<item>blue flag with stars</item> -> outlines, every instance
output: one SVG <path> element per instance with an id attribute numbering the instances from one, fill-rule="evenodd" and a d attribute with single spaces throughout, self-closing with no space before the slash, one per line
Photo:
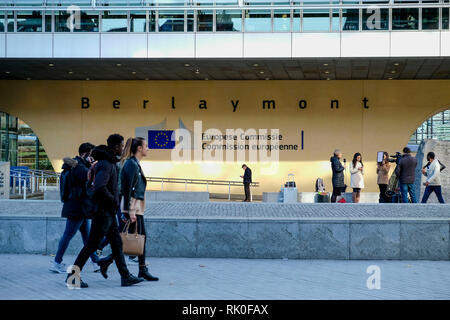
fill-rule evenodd
<path id="1" fill-rule="evenodd" d="M 173 130 L 149 130 L 148 133 L 148 148 L 151 149 L 173 149 L 175 146 L 175 141 L 172 140 L 172 136 Z"/>

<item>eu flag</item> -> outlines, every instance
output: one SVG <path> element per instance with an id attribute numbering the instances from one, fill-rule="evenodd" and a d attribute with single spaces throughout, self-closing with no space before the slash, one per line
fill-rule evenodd
<path id="1" fill-rule="evenodd" d="M 173 149 L 175 146 L 175 141 L 172 140 L 172 136 L 173 130 L 149 130 L 148 133 L 148 148 L 151 149 Z"/>

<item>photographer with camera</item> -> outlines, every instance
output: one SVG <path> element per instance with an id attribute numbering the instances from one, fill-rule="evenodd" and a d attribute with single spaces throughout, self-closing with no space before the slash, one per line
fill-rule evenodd
<path id="1" fill-rule="evenodd" d="M 445 204 L 443 197 L 442 198 L 441 181 L 440 176 L 441 166 L 440 162 L 435 158 L 434 152 L 429 152 L 427 155 L 427 161 L 428 161 L 427 165 L 423 167 L 422 172 L 427 178 L 424 184 L 426 186 L 421 203 L 426 203 L 428 199 L 432 192 L 435 192 L 439 202 L 440 203 Z"/>
<path id="2" fill-rule="evenodd" d="M 403 203 L 408 203 L 408 192 L 410 196 L 412 203 L 417 203 L 415 192 L 415 187 L 414 183 L 415 179 L 415 171 L 417 164 L 417 159 L 411 156 L 411 150 L 406 146 L 403 150 L 403 155 L 400 160 L 395 169 L 395 173 L 399 180 L 399 185 Z"/>

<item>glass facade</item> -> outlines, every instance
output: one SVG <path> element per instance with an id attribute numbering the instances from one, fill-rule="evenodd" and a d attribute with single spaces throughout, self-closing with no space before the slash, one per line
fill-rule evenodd
<path id="1" fill-rule="evenodd" d="M 450 2 L 446 0 L 399 1 L 381 0 L 271 0 L 216 0 L 111 0 L 99 1 L 81 0 L 77 1 L 65 0 L 30 1 L 17 2 L 0 12 L 0 32 L 71 32 L 70 23 L 80 21 L 80 27 L 74 27 L 72 32 L 245 32 L 324 32 L 388 30 L 449 30 L 449 8 Z M 79 21 L 73 17 L 73 12 L 67 10 L 70 4 L 81 5 Z M 434 7 L 413 7 L 421 3 L 425 3 Z M 337 5 L 339 8 L 331 8 L 330 5 Z M 167 7 L 159 10 L 159 6 Z M 96 7 L 91 6 L 95 1 Z M 355 6 L 350 8 L 345 5 Z M 8 9 L 18 7 L 14 10 Z"/>
<path id="2" fill-rule="evenodd" d="M 6 113 L 0 112 L 0 151 L 1 161 L 9 161 L 12 167 L 17 165 L 17 147 L 18 125 L 18 119 Z"/>
<path id="3" fill-rule="evenodd" d="M 411 137 L 409 143 L 411 145 L 419 145 L 423 139 L 433 139 L 445 141 L 450 141 L 450 108 L 433 116 L 428 119 L 420 126 L 416 130 Z"/>

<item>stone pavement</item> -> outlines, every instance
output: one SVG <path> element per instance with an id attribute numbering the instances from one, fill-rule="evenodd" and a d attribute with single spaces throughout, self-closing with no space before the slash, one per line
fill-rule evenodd
<path id="1" fill-rule="evenodd" d="M 92 272 L 88 266 L 83 272 L 83 279 L 90 285 L 87 289 L 69 290 L 64 283 L 65 275 L 48 272 L 51 256 L 2 254 L 0 260 L 0 299 L 51 299 L 73 300 L 98 299 L 182 299 L 242 300 L 249 299 L 414 299 L 450 299 L 450 261 L 354 261 L 320 260 L 203 259 L 177 258 L 148 258 L 151 272 L 160 277 L 160 282 L 144 283 L 122 289 L 116 267 L 112 265 L 107 280 L 103 279 L 100 274 Z M 380 267 L 380 282 L 382 288 L 369 290 L 366 283 L 369 276 L 367 269 L 371 264 Z M 65 256 L 65 263 L 74 262 L 74 256 Z M 131 273 L 137 273 L 137 265 L 129 265 Z"/>

